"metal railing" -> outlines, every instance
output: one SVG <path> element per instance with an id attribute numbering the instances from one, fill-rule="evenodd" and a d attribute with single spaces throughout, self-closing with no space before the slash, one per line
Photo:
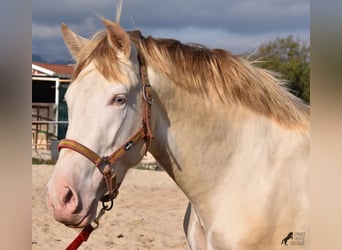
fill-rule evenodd
<path id="1" fill-rule="evenodd" d="M 32 148 L 36 150 L 39 149 L 50 149 L 51 145 L 51 142 L 57 140 L 57 125 L 60 124 L 68 124 L 68 121 L 45 121 L 40 120 L 36 121 L 32 121 Z M 53 129 L 50 128 L 50 125 L 54 125 Z"/>

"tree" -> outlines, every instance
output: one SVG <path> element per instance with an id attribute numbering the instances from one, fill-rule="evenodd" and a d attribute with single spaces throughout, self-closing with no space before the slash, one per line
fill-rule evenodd
<path id="1" fill-rule="evenodd" d="M 290 35 L 286 38 L 278 38 L 273 41 L 262 44 L 252 56 L 249 56 L 254 60 L 259 61 L 258 65 L 263 68 L 271 70 L 280 73 L 281 77 L 288 82 L 288 86 L 293 94 L 303 99 L 305 102 L 310 103 L 310 46 L 305 43 L 298 40 L 294 40 L 292 35 Z"/>

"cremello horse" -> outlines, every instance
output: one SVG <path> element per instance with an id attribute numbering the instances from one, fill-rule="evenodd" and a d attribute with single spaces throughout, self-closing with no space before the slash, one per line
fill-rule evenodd
<path id="1" fill-rule="evenodd" d="M 219 49 L 212 50 L 196 45 L 186 45 L 174 40 L 143 37 L 140 32 L 127 32 L 114 22 L 103 20 L 106 29 L 88 40 L 79 36 L 62 24 L 62 31 L 66 44 L 77 63 L 72 84 L 66 93 L 69 115 L 69 127 L 54 173 L 47 186 L 47 202 L 54 215 L 55 219 L 71 227 L 85 227 L 95 218 L 99 199 L 109 190 L 109 195 L 113 198 L 128 169 L 141 160 L 147 148 L 190 200 L 185 218 L 184 225 L 190 249 L 282 249 L 281 241 L 290 232 L 305 232 L 305 242 L 299 246 L 294 244 L 291 249 L 308 248 L 308 168 L 309 146 L 309 108 L 283 88 L 281 82 L 270 73 L 253 65 L 244 59 Z M 111 159 L 98 157 L 109 155 Z"/>

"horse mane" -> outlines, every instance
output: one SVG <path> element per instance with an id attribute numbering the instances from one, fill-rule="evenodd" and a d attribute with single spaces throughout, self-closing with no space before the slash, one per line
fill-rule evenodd
<path id="1" fill-rule="evenodd" d="M 242 105 L 253 111 L 270 118 L 274 120 L 284 127 L 292 129 L 298 129 L 305 130 L 309 129 L 309 107 L 303 103 L 300 99 L 291 94 L 285 87 L 285 81 L 280 80 L 273 72 L 260 68 L 243 58 L 232 54 L 222 49 L 215 49 L 211 50 L 203 46 L 196 44 L 184 44 L 179 41 L 172 39 L 157 39 L 150 36 L 146 38 L 141 35 L 140 31 L 130 32 L 131 40 L 146 59 L 148 65 L 162 72 L 175 84 L 186 90 L 206 96 L 213 92 L 217 94 L 220 99 L 223 103 Z"/>
<path id="2" fill-rule="evenodd" d="M 284 81 L 280 80 L 274 73 L 260 68 L 243 58 L 222 49 L 210 49 L 197 44 L 185 44 L 173 39 L 157 39 L 150 36 L 146 38 L 138 31 L 128 32 L 132 42 L 143 56 L 149 66 L 163 73 L 176 85 L 190 92 L 210 97 L 211 93 L 215 93 L 223 103 L 240 105 L 274 120 L 285 128 L 308 130 L 310 126 L 309 121 L 309 107 L 287 90 L 284 85 Z M 132 80 L 126 73 L 134 70 L 130 61 L 120 57 L 117 52 L 108 43 L 106 31 L 99 31 L 81 51 L 74 72 L 73 78 L 74 80 L 91 61 L 105 78 L 115 80 L 122 83 L 128 83 Z"/>

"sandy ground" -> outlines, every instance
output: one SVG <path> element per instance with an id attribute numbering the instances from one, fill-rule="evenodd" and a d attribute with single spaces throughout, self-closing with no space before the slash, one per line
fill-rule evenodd
<path id="1" fill-rule="evenodd" d="M 114 208 L 103 216 L 100 222 L 100 227 L 92 233 L 87 242 L 83 243 L 79 249 L 116 249 L 120 250 L 151 249 L 161 250 L 170 249 L 189 249 L 187 245 L 183 231 L 182 223 L 187 203 L 187 199 L 167 175 L 164 171 L 155 171 L 131 169 L 128 173 L 120 189 L 120 193 L 115 202 Z M 48 180 L 52 173 L 53 169 L 53 165 L 32 165 L 32 249 L 36 250 L 41 249 L 65 249 L 68 244 L 77 236 L 80 230 L 68 228 L 54 220 L 53 216 L 49 213 L 45 203 L 45 187 Z"/>

